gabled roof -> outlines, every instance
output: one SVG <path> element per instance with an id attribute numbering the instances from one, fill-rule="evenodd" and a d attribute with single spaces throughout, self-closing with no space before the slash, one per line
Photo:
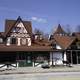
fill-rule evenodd
<path id="1" fill-rule="evenodd" d="M 55 32 L 53 33 L 56 34 L 66 34 L 66 33 L 62 28 L 60 24 L 58 24 L 58 26 Z"/>
<path id="2" fill-rule="evenodd" d="M 4 45 L 1 47 L 0 45 L 0 51 L 3 52 L 7 51 L 5 52 L 9 51 L 7 52 L 11 51 L 15 52 L 16 51 L 50 51 L 51 49 L 51 47 L 47 47 L 41 46 L 43 47 L 37 46 L 29 46 L 31 47 L 23 46 L 19 46 L 21 47 L 16 46 L 12 46 L 8 47 Z"/>
<path id="3" fill-rule="evenodd" d="M 40 40 L 36 40 L 35 39 L 34 44 L 37 44 L 39 46 L 52 46 L 50 45 L 51 43 L 51 42 L 47 40 L 43 40 L 45 39 L 42 40 L 38 41 Z"/>
<path id="4" fill-rule="evenodd" d="M 31 36 L 32 34 L 32 29 L 31 22 L 29 21 L 22 21 L 22 20 L 19 16 L 17 20 L 6 20 L 5 25 L 5 36 L 6 36 L 10 33 L 11 29 L 15 26 L 15 24 L 21 21 L 26 29 Z"/>
<path id="5" fill-rule="evenodd" d="M 59 46 L 60 45 L 63 49 L 67 49 L 72 43 L 76 38 L 77 37 L 65 36 L 55 35 L 54 38 L 56 42 L 56 44 L 57 42 Z"/>
<path id="6" fill-rule="evenodd" d="M 47 52 L 52 51 L 62 51 L 62 49 L 60 50 L 54 49 L 50 46 L 46 46 L 38 45 L 35 44 L 31 46 L 13 46 L 15 45 L 8 46 L 4 45 L 0 45 L 0 52 L 9 52 L 12 51 L 10 52 L 21 51 L 49 51 Z"/>

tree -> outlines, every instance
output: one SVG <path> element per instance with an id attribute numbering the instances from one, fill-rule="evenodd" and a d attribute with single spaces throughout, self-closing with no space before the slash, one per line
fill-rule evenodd
<path id="1" fill-rule="evenodd" d="M 67 24 L 64 28 L 66 32 L 70 35 L 72 31 L 71 32 L 71 28 L 69 24 Z"/>
<path id="2" fill-rule="evenodd" d="M 76 32 L 80 32 L 80 25 L 77 25 L 76 30 Z"/>
<path id="3" fill-rule="evenodd" d="M 44 39 L 48 40 L 49 38 L 49 34 L 47 33 L 44 34 Z"/>
<path id="4" fill-rule="evenodd" d="M 44 34 L 43 31 L 42 31 L 39 29 L 35 28 L 34 33 L 34 34 L 43 35 Z"/>
<path id="5" fill-rule="evenodd" d="M 36 35 L 40 36 L 44 39 L 48 40 L 49 38 L 49 34 L 47 33 L 45 33 L 39 29 L 35 28 L 34 33 Z"/>
<path id="6" fill-rule="evenodd" d="M 42 32 L 39 28 L 38 30 L 36 27 L 34 31 L 35 39 L 40 40 L 42 40 L 44 35 L 43 30 Z"/>

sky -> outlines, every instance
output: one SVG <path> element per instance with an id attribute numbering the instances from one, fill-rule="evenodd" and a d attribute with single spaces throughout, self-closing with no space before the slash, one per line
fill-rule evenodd
<path id="1" fill-rule="evenodd" d="M 65 26 L 70 27 L 68 28 L 72 31 L 75 31 L 77 25 L 80 25 L 80 0 L 0 0 L 0 31 L 3 32 L 4 30 L 5 24 L 5 20 L 8 19 L 13 19 L 15 20 L 19 17 L 17 16 L 21 16 L 22 20 L 30 21 L 32 22 L 32 26 L 33 30 L 36 28 L 41 30 L 46 33 L 49 33 L 59 25 L 57 24 L 62 24 L 60 25 L 64 28 Z M 70 26 L 67 26 L 68 25 Z"/>

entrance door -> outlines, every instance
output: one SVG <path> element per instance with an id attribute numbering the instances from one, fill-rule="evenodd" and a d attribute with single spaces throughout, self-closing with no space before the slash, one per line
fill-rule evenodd
<path id="1" fill-rule="evenodd" d="M 78 64 L 80 64 L 80 51 L 76 52 L 78 53 Z"/>
<path id="2" fill-rule="evenodd" d="M 72 56 L 73 64 L 77 64 L 77 56 L 76 51 L 72 51 Z"/>

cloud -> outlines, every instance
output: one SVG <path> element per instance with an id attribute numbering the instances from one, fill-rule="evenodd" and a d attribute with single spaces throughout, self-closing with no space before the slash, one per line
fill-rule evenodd
<path id="1" fill-rule="evenodd" d="M 16 8 L 15 10 L 15 8 L 11 8 L 11 9 L 8 7 L 6 7 L 0 6 L 0 10 L 3 12 L 7 12 L 4 14 L 8 13 L 12 13 L 16 15 L 23 15 L 21 16 L 26 15 L 28 15 L 29 19 L 30 20 L 40 23 L 47 23 L 47 19 L 34 16 L 31 17 L 29 17 L 35 13 L 29 12 L 25 12 L 27 11 L 20 10 Z"/>
<path id="2" fill-rule="evenodd" d="M 36 21 L 39 19 L 36 17 L 32 17 L 31 20 Z"/>
<path id="3" fill-rule="evenodd" d="M 34 21 L 42 23 L 47 23 L 47 20 L 43 18 L 33 17 L 31 17 L 31 20 Z"/>

